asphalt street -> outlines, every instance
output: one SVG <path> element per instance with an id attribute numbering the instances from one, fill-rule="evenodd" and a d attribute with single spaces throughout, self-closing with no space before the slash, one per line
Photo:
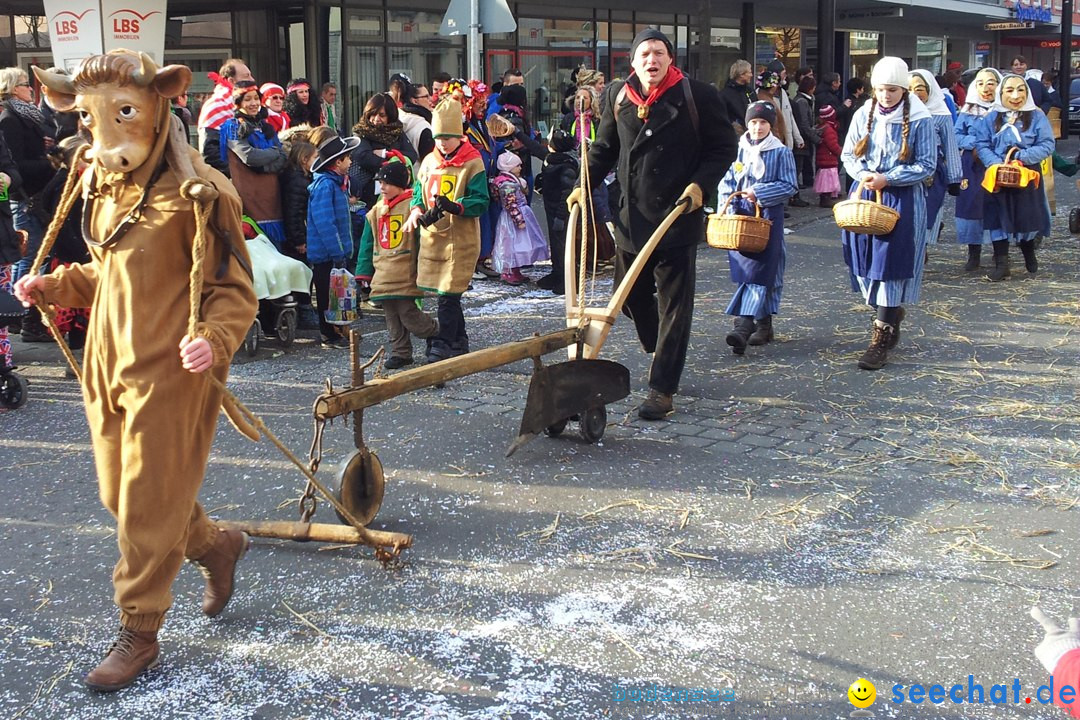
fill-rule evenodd
<path id="1" fill-rule="evenodd" d="M 80 392 L 53 345 L 15 343 L 16 360 L 31 383 L 27 406 L 0 414 L 8 489 L 0 529 L 0 718 L 300 719 L 365 718 L 844 718 L 853 710 L 846 688 L 860 676 L 877 685 L 876 717 L 1059 718 L 1062 711 L 1032 701 L 1048 677 L 1031 652 L 1043 634 L 1027 612 L 1034 603 L 1063 622 L 1077 602 L 1080 448 L 1077 431 L 1080 240 L 1067 232 L 1067 211 L 1080 203 L 1074 182 L 1058 175 L 1055 232 L 1041 247 L 1039 274 L 1029 278 L 1015 250 L 1012 280 L 995 284 L 961 270 L 965 255 L 949 227 L 930 254 L 921 303 L 909 307 L 899 346 L 881 372 L 860 371 L 855 363 L 870 338 L 871 314 L 849 287 L 835 225 L 821 208 L 792 210 L 784 300 L 774 343 L 734 357 L 724 342 L 730 284 L 725 253 L 701 248 L 693 341 L 675 415 L 658 423 L 637 420 L 648 365 L 627 318 L 619 318 L 601 355 L 630 368 L 632 396 L 609 407 L 605 438 L 593 446 L 579 439 L 574 422 L 560 438 L 539 437 L 507 459 L 526 398 L 531 363 L 521 362 L 395 398 L 364 412 L 364 435 L 387 469 L 386 501 L 371 527 L 410 533 L 416 540 L 398 568 L 386 569 L 364 548 L 259 539 L 240 565 L 237 595 L 213 622 L 199 614 L 202 578 L 192 566 L 182 570 L 162 642 L 163 664 L 129 689 L 107 697 L 88 693 L 80 682 L 116 634 L 109 575 L 117 556 L 112 520 L 100 505 Z M 348 354 L 305 337 L 285 351 L 269 339 L 254 358 L 238 357 L 229 384 L 297 454 L 306 456 L 312 433 L 311 405 L 329 378 L 341 388 L 349 379 Z M 304 479 L 271 444 L 247 442 L 222 420 L 201 498 L 211 515 L 222 519 L 293 520 Z M 473 349 L 563 327 L 563 300 L 532 287 L 482 280 L 464 300 Z M 894 686 L 963 684 L 964 703 L 893 703 Z M 333 464 L 353 447 L 352 428 L 338 423 L 327 429 L 322 480 L 334 482 Z M 366 356 L 387 338 L 380 316 L 360 321 Z M 985 703 L 967 703 L 969 677 L 986 689 Z M 989 701 L 995 683 L 1010 687 L 1005 704 Z M 611 290 L 609 272 L 594 283 L 598 297 Z M 315 520 L 336 522 L 332 509 L 322 504 Z"/>

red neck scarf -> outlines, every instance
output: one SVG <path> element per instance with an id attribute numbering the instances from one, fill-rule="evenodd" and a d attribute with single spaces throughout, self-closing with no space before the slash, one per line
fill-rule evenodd
<path id="1" fill-rule="evenodd" d="M 439 170 L 448 167 L 458 167 L 462 166 L 474 158 L 481 158 L 480 154 L 467 140 L 463 140 L 461 145 L 449 156 L 445 156 L 439 151 L 438 147 L 434 148 L 434 152 L 438 161 L 436 166 Z"/>
<path id="2" fill-rule="evenodd" d="M 625 83 L 626 95 L 637 107 L 637 112 L 639 119 L 646 120 L 649 114 L 649 109 L 665 92 L 679 83 L 684 78 L 684 74 L 676 67 L 672 65 L 659 86 L 650 91 L 647 97 L 643 98 L 634 82 L 636 75 Z"/>

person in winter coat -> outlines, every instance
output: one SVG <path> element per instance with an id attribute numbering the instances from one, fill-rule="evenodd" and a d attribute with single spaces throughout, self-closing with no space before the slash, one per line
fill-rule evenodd
<path id="1" fill-rule="evenodd" d="M 480 253 L 480 232 L 479 217 L 486 212 L 489 202 L 488 179 L 480 153 L 464 138 L 463 111 L 460 103 L 448 95 L 433 111 L 433 132 L 437 146 L 421 164 L 416 174 L 409 218 L 404 227 L 406 233 L 421 227 L 417 282 L 420 289 L 437 294 L 439 333 L 432 338 L 427 354 L 430 363 L 470 352 L 461 299 L 469 285 Z"/>
<path id="2" fill-rule="evenodd" d="M 532 202 L 533 182 L 532 159 L 534 157 L 542 161 L 548 152 L 539 141 L 529 120 L 526 102 L 526 91 L 523 84 L 505 86 L 498 98 L 500 105 L 499 114 L 510 121 L 517 131 L 507 145 L 507 150 L 516 153 L 522 161 L 522 178 L 527 182 L 526 195 L 528 202 Z"/>
<path id="3" fill-rule="evenodd" d="M 780 114 L 778 118 L 782 117 L 791 134 L 791 142 L 785 142 L 793 152 L 805 144 L 805 140 L 802 136 L 799 129 L 794 122 L 791 98 L 788 93 L 787 89 L 789 85 L 788 74 L 786 67 L 780 59 L 775 59 L 767 65 L 767 70 L 776 74 L 779 79 L 779 85 L 776 89 L 775 98 L 780 109 Z"/>
<path id="4" fill-rule="evenodd" d="M 751 103 L 757 100 L 754 84 L 754 77 L 753 68 L 748 61 L 739 59 L 730 66 L 728 81 L 720 91 L 720 97 L 730 120 L 737 135 L 741 136 L 746 130 L 743 124 L 747 109 Z"/>
<path id="5" fill-rule="evenodd" d="M 814 107 L 819 110 L 826 105 L 831 105 L 838 114 L 843 105 L 839 95 L 841 87 L 841 79 L 839 73 L 831 72 L 822 76 L 815 92 L 814 101 Z"/>
<path id="6" fill-rule="evenodd" d="M 278 134 L 291 126 L 291 117 L 284 111 L 285 91 L 280 85 L 271 82 L 260 85 L 259 90 L 263 105 L 267 112 L 267 121 Z"/>
<path id="7" fill-rule="evenodd" d="M 615 167 L 622 195 L 616 225 L 615 283 L 619 283 L 649 237 L 668 214 L 681 204 L 683 211 L 650 257 L 630 292 L 623 312 L 634 321 L 643 350 L 654 353 L 649 376 L 649 395 L 637 410 L 642 419 L 659 420 L 674 411 L 673 395 L 678 389 L 688 350 L 693 311 L 697 247 L 704 235 L 703 190 L 714 187 L 735 157 L 737 141 L 716 89 L 689 79 L 675 66 L 672 42 L 661 32 L 649 27 L 638 34 L 631 46 L 631 64 L 634 72 L 625 83 L 611 85 L 596 138 L 588 153 L 589 176 L 599 180 Z M 576 188 L 567 202 L 581 203 L 581 188 Z"/>
<path id="8" fill-rule="evenodd" d="M 0 292 L 12 293 L 14 265 L 22 256 L 21 248 L 22 236 L 15 230 L 12 219 L 11 203 L 0 200 Z M 22 183 L 21 175 L 7 147 L 4 135 L 0 132 L 0 198 L 9 197 L 19 189 Z M 14 368 L 13 355 L 7 325 L 0 325 L 0 370 Z"/>
<path id="9" fill-rule="evenodd" d="M 900 324 L 906 315 L 903 305 L 918 302 L 923 274 L 927 231 L 924 181 L 933 175 L 936 165 L 936 139 L 932 117 L 923 103 L 908 91 L 908 67 L 902 59 L 888 56 L 876 62 L 871 77 L 874 98 L 856 112 L 843 146 L 842 160 L 853 183 L 863 183 L 867 189 L 882 192 L 882 203 L 899 211 L 899 219 L 891 232 L 880 236 L 843 230 L 842 235 L 844 257 L 850 272 L 852 290 L 862 293 L 867 305 L 876 309 L 870 344 L 857 363 L 861 370 L 878 370 L 886 364 L 888 352 L 898 345 Z"/>
<path id="10" fill-rule="evenodd" d="M 307 223 L 307 259 L 312 266 L 322 340 L 325 346 L 343 347 L 348 345 L 348 341 L 326 318 L 326 311 L 329 307 L 330 278 L 333 268 L 344 267 L 353 250 L 348 197 L 344 189 L 353 152 L 361 141 L 355 137 L 343 139 L 332 134 L 318 145 L 318 158 L 312 166 L 314 180 L 310 183 Z"/>
<path id="11" fill-rule="evenodd" d="M 821 139 L 816 148 L 816 163 L 817 169 L 813 190 L 819 194 L 819 203 L 821 207 L 831 208 L 836 202 L 841 188 L 838 172 L 839 162 L 842 150 L 839 142 L 837 130 L 836 111 L 832 105 L 827 104 L 818 109 L 818 129 Z"/>
<path id="12" fill-rule="evenodd" d="M 520 268 L 549 258 L 548 248 L 542 231 L 531 208 L 527 203 L 524 196 L 525 183 L 521 176 L 521 160 L 515 153 L 503 153 L 498 160 L 499 174 L 490 181 L 493 202 L 499 202 L 504 208 L 496 226 L 495 241 L 492 253 L 493 267 L 500 272 L 503 281 L 512 285 L 520 285 L 529 281 L 521 272 Z"/>
<path id="13" fill-rule="evenodd" d="M 419 306 L 423 293 L 417 286 L 417 271 L 419 240 L 416 230 L 405 232 L 404 227 L 411 211 L 412 181 L 410 166 L 394 157 L 377 170 L 375 177 L 381 184 L 382 196 L 366 215 L 355 272 L 358 280 L 370 282 L 372 301 L 380 303 L 383 309 L 390 342 L 390 353 L 384 364 L 385 369 L 397 369 L 413 364 L 412 334 L 425 340 L 438 334 L 438 325 L 434 318 L 423 312 Z"/>
<path id="14" fill-rule="evenodd" d="M 242 199 L 245 214 L 255 220 L 280 253 L 285 241 L 283 214 L 278 175 L 286 167 L 288 159 L 276 132 L 267 120 L 267 111 L 262 106 L 257 84 L 253 81 L 240 81 L 234 84 L 233 97 L 236 110 L 233 117 L 219 127 L 221 160 L 229 165 L 231 179 Z"/>
<path id="15" fill-rule="evenodd" d="M 1011 149 L 1016 149 L 1015 158 L 1030 170 L 1038 171 L 1040 164 L 1054 152 L 1055 142 L 1048 120 L 1035 104 L 1022 77 L 1010 74 L 1003 77 L 993 108 L 976 127 L 976 150 L 982 163 L 987 167 L 1001 163 Z M 985 211 L 984 225 L 990 233 L 994 251 L 994 266 L 986 276 L 995 283 L 1011 276 L 1008 253 L 1011 241 L 1019 245 L 1028 272 L 1034 276 L 1038 268 L 1034 241 L 1050 234 L 1050 212 L 1043 186 L 1036 181 L 1021 187 L 995 189 L 989 186 L 990 196 Z"/>
<path id="16" fill-rule="evenodd" d="M 199 141 L 199 149 L 207 163 L 229 177 L 229 167 L 221 159 L 219 131 L 222 124 L 233 117 L 235 109 L 232 99 L 233 86 L 236 82 L 253 79 L 250 69 L 240 58 L 229 58 L 222 65 L 217 73 L 211 72 L 206 74 L 214 83 L 214 89 L 210 97 L 202 104 L 198 115 L 197 130 Z"/>
<path id="17" fill-rule="evenodd" d="M 956 230 L 957 242 L 968 246 L 968 258 L 963 270 L 973 272 L 979 269 L 983 245 L 991 242 L 990 234 L 984 227 L 984 216 L 989 194 L 982 184 L 986 169 L 979 158 L 976 150 L 977 140 L 977 128 L 994 105 L 1002 74 L 994 68 L 983 68 L 977 73 L 967 94 L 967 101 L 961 109 L 954 126 L 957 145 L 961 155 L 962 180 L 961 189 L 956 201 Z"/>
<path id="18" fill-rule="evenodd" d="M 312 180 L 311 168 L 318 155 L 316 147 L 305 139 L 297 137 L 287 142 L 289 163 L 279 177 L 280 181 L 285 235 L 285 242 L 281 252 L 287 256 L 307 264 L 307 217 L 309 201 L 308 187 Z M 298 304 L 297 320 L 299 329 L 310 330 L 319 328 L 316 311 L 312 306 L 310 293 L 292 293 Z"/>
<path id="19" fill-rule="evenodd" d="M 360 141 L 353 154 L 349 174 L 350 195 L 363 201 L 368 208 L 372 207 L 376 200 L 374 175 L 386 160 L 390 151 L 397 151 L 415 163 L 418 155 L 405 134 L 396 103 L 389 94 L 379 93 L 372 96 L 365 105 L 362 116 L 352 128 L 354 134 Z"/>
<path id="20" fill-rule="evenodd" d="M 792 101 L 795 125 L 805 142 L 804 146 L 795 148 L 794 153 L 800 172 L 800 188 L 812 187 L 814 179 L 813 158 L 816 144 L 820 141 L 820 136 L 816 127 L 816 112 L 813 105 L 816 82 L 811 74 L 801 79 L 798 91 Z"/>
<path id="21" fill-rule="evenodd" d="M 48 218 L 41 204 L 40 193 L 56 172 L 46 153 L 55 143 L 40 110 L 34 102 L 34 91 L 26 73 L 19 68 L 5 68 L 0 71 L 0 130 L 22 178 L 22 186 L 11 192 L 14 226 L 18 230 L 25 230 L 28 236 L 27 254 L 15 263 L 14 276 L 15 281 L 28 271 L 44 236 Z"/>
<path id="22" fill-rule="evenodd" d="M 313 128 L 322 124 L 322 105 L 321 100 L 312 90 L 310 82 L 305 78 L 295 78 L 289 82 L 283 108 L 285 112 L 289 117 L 292 126 L 304 124 Z"/>
<path id="23" fill-rule="evenodd" d="M 943 92 L 934 80 L 932 74 L 925 70 L 915 70 L 909 76 L 909 90 L 925 104 L 932 117 L 937 138 L 937 160 L 935 173 L 927 190 L 926 206 L 928 227 L 927 245 L 936 244 L 941 228 L 945 194 L 959 195 L 962 170 L 957 147 L 952 115 L 944 102 Z"/>
<path id="24" fill-rule="evenodd" d="M 726 310 L 727 314 L 735 316 L 734 327 L 725 340 L 735 355 L 743 355 L 747 345 L 764 345 L 774 339 L 773 316 L 778 313 L 782 294 L 786 252 L 784 241 L 783 215 L 786 201 L 799 190 L 794 155 L 772 132 L 772 125 L 776 118 L 775 105 L 768 101 L 759 101 L 749 105 L 744 123 L 748 129 L 740 138 L 737 160 L 730 167 L 718 187 L 718 200 L 725 201 L 735 193 L 744 193 L 744 197 L 732 198 L 731 206 L 736 214 L 753 215 L 755 203 L 761 207 L 762 217 L 772 222 L 768 244 L 764 250 L 755 253 L 728 251 L 731 277 L 737 288 Z"/>
<path id="25" fill-rule="evenodd" d="M 565 241 L 569 212 L 565 202 L 576 185 L 580 169 L 580 164 L 575 149 L 575 139 L 564 130 L 553 130 L 549 142 L 550 152 L 546 158 L 538 182 L 538 187 L 542 195 L 548 229 L 548 237 L 552 268 L 552 273 L 537 280 L 536 284 L 540 289 L 550 290 L 557 295 L 564 295 Z"/>

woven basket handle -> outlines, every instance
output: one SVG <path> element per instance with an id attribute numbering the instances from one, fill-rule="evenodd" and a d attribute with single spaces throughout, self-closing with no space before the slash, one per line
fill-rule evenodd
<path id="1" fill-rule="evenodd" d="M 726 214 L 732 200 L 736 197 L 745 197 L 748 195 L 744 190 L 731 193 L 720 210 L 719 214 L 724 215 Z M 752 203 L 755 209 L 755 217 L 760 218 L 761 216 L 761 207 L 756 201 Z"/>
<path id="2" fill-rule="evenodd" d="M 850 197 L 855 198 L 857 194 L 860 198 L 863 191 L 870 191 L 875 193 L 875 200 L 878 204 L 882 204 L 882 195 L 881 190 L 875 190 L 872 188 L 867 180 L 862 180 L 859 184 L 854 187 L 851 193 Z"/>
<path id="3" fill-rule="evenodd" d="M 1019 153 L 1019 148 L 1014 146 L 1008 150 L 1004 158 L 1004 163 L 1007 164 L 1014 162 L 1014 156 Z"/>

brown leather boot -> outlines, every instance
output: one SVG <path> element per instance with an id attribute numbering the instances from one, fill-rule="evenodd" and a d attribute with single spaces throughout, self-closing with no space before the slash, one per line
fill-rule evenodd
<path id="1" fill-rule="evenodd" d="M 870 344 L 868 348 L 858 361 L 859 368 L 866 370 L 878 370 L 886 364 L 887 358 L 887 350 L 895 331 L 894 326 L 875 320 Z"/>
<path id="2" fill-rule="evenodd" d="M 133 683 L 141 673 L 159 665 L 159 646 L 157 640 L 157 631 L 136 631 L 121 625 L 118 637 L 112 644 L 103 661 L 83 678 L 87 687 L 98 692 L 113 692 L 127 687 Z"/>
<path id="3" fill-rule="evenodd" d="M 191 560 L 200 570 L 206 579 L 202 610 L 205 615 L 213 617 L 219 614 L 230 600 L 233 593 L 235 570 L 237 564 L 249 547 L 250 541 L 248 535 L 242 531 L 221 529 L 213 546 L 204 556 Z"/>

